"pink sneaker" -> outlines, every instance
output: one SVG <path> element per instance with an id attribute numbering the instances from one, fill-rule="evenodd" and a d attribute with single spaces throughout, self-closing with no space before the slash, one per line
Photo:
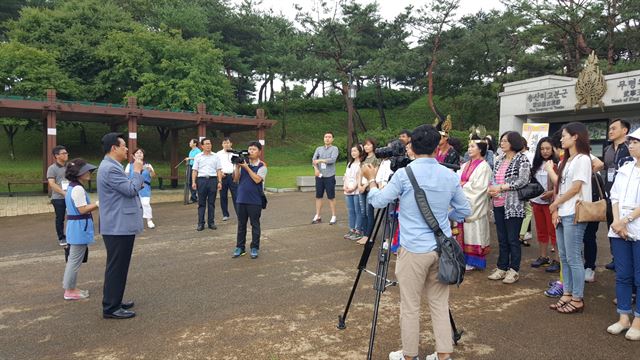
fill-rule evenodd
<path id="1" fill-rule="evenodd" d="M 76 300 L 87 299 L 89 296 L 88 292 L 81 291 L 75 292 L 65 291 L 63 296 L 65 300 Z"/>

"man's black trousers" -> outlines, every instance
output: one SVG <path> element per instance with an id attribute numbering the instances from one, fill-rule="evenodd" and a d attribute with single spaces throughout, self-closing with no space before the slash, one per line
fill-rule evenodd
<path id="1" fill-rule="evenodd" d="M 196 182 L 198 197 L 198 226 L 204 226 L 205 205 L 207 209 L 207 221 L 208 225 L 214 225 L 215 223 L 214 219 L 215 211 L 215 202 L 217 191 L 217 186 L 218 182 L 217 177 L 212 177 L 208 178 L 202 177 L 197 177 Z"/>
<path id="2" fill-rule="evenodd" d="M 126 284 L 127 278 L 135 237 L 135 235 L 103 235 L 107 255 L 103 293 L 103 298 L 102 302 L 104 314 L 110 314 L 119 309 L 121 306 Z"/>
<path id="3" fill-rule="evenodd" d="M 55 226 L 58 239 L 59 240 L 65 239 L 64 227 L 64 223 L 66 212 L 66 206 L 65 199 L 52 199 L 51 202 L 54 208 L 55 214 Z"/>
<path id="4" fill-rule="evenodd" d="M 233 182 L 233 178 L 231 174 L 228 174 L 223 177 L 222 182 L 222 188 L 220 191 L 220 204 L 222 212 L 224 217 L 229 217 L 228 204 L 228 192 L 230 191 L 232 196 L 232 200 L 234 209 L 237 217 L 236 195 L 237 191 L 237 184 Z"/>
<path id="5" fill-rule="evenodd" d="M 253 248 L 259 249 L 260 245 L 260 218 L 262 209 L 261 205 L 245 204 L 237 204 L 238 219 L 237 236 L 237 248 L 245 249 L 247 230 L 247 221 L 250 221 L 252 229 L 252 239 L 250 247 Z"/>

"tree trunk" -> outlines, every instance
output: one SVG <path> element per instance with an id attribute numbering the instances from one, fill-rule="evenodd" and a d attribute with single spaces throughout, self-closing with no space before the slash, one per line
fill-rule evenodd
<path id="1" fill-rule="evenodd" d="M 82 123 L 80 126 L 80 144 L 83 145 L 87 145 L 88 143 L 87 137 L 86 130 L 85 126 Z"/>
<path id="2" fill-rule="evenodd" d="M 433 101 L 433 96 L 434 92 L 433 85 L 433 70 L 437 62 L 437 52 L 439 47 L 440 41 L 440 37 L 438 33 L 434 41 L 434 46 L 432 54 L 432 58 L 428 70 L 428 102 L 431 109 L 433 113 L 437 116 L 439 121 L 444 121 L 443 114 L 440 114 L 435 105 Z"/>
<path id="3" fill-rule="evenodd" d="M 259 92 L 258 104 L 263 102 L 263 94 L 266 90 L 267 85 L 268 81 L 268 78 L 265 77 L 265 81 L 261 86 Z M 266 94 L 264 94 L 264 98 L 266 102 Z"/>
<path id="4" fill-rule="evenodd" d="M 288 97 L 288 90 L 286 82 L 286 76 L 283 75 L 283 87 L 284 97 L 282 115 L 280 120 L 281 124 L 281 132 L 280 139 L 285 141 L 287 133 L 286 126 L 287 115 Z"/>
<path id="5" fill-rule="evenodd" d="M 363 132 L 366 132 L 367 130 L 366 126 L 359 112 L 355 107 L 355 103 L 354 106 L 354 118 L 357 118 L 359 124 Z M 354 136 L 357 142 L 357 131 L 354 130 Z"/>
<path id="6" fill-rule="evenodd" d="M 3 125 L 4 130 L 8 137 L 9 143 L 10 157 L 12 161 L 16 160 L 15 155 L 14 138 L 18 130 L 18 126 L 12 125 Z"/>
<path id="7" fill-rule="evenodd" d="M 381 124 L 381 128 L 384 130 L 388 128 L 384 110 L 384 102 L 381 85 L 380 77 L 378 75 L 375 79 L 376 87 L 376 96 L 377 108 L 379 113 Z"/>
<path id="8" fill-rule="evenodd" d="M 322 97 L 326 96 L 325 95 L 325 83 L 324 79 L 321 81 L 322 85 Z"/>
<path id="9" fill-rule="evenodd" d="M 156 126 L 156 128 L 158 132 L 160 137 L 161 153 L 161 157 L 164 162 L 166 160 L 165 149 L 165 145 L 168 138 L 170 134 L 170 130 L 166 127 Z"/>
<path id="10" fill-rule="evenodd" d="M 322 78 L 318 77 L 310 91 L 305 95 L 305 98 L 310 98 L 315 92 L 317 88 L 321 81 L 321 79 Z"/>
<path id="11" fill-rule="evenodd" d="M 274 85 L 274 77 L 275 77 L 272 73 L 270 76 L 270 92 L 271 92 L 269 97 L 269 101 L 273 102 L 275 98 Z"/>

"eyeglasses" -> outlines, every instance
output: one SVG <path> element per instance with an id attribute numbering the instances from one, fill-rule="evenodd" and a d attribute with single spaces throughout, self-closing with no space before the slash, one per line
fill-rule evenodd
<path id="1" fill-rule="evenodd" d="M 59 152 L 58 155 L 68 155 L 68 152 Z"/>

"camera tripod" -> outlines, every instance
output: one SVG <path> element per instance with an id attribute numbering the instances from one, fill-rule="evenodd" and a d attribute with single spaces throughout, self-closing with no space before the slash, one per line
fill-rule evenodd
<path id="1" fill-rule="evenodd" d="M 337 328 L 341 330 L 345 329 L 347 316 L 361 276 L 363 272 L 367 273 L 374 276 L 374 290 L 376 291 L 374 303 L 373 317 L 371 326 L 368 350 L 367 356 L 367 360 L 371 360 L 372 356 L 378 317 L 381 296 L 387 287 L 398 285 L 398 281 L 392 281 L 387 279 L 389 263 L 391 256 L 391 242 L 396 233 L 398 225 L 398 214 L 397 210 L 399 201 L 396 200 L 385 208 L 376 210 L 374 221 L 374 225 L 370 232 L 358 265 L 358 269 L 354 283 L 343 314 L 339 316 Z M 377 269 L 375 273 L 366 268 L 369 257 L 372 251 L 377 237 L 382 226 L 382 238 L 379 245 Z M 462 337 L 463 331 L 457 329 L 451 312 L 449 309 L 449 317 L 452 328 L 452 336 L 455 346 Z"/>

